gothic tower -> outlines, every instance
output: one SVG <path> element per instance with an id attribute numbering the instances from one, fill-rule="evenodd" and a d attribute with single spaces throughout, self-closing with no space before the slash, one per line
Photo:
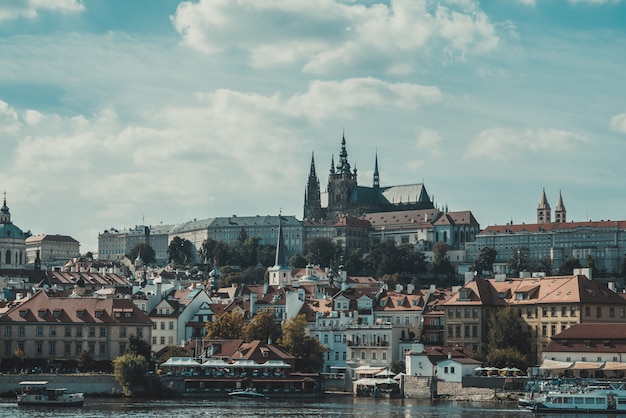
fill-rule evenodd
<path id="1" fill-rule="evenodd" d="M 350 198 L 357 185 L 357 171 L 355 167 L 353 172 L 347 158 L 348 154 L 346 149 L 345 132 L 342 137 L 341 150 L 339 155 L 340 159 L 336 166 L 331 166 L 328 183 L 328 218 L 335 218 L 345 214 L 349 214 L 350 210 Z"/>
<path id="2" fill-rule="evenodd" d="M 378 197 L 380 190 L 380 179 L 378 165 L 377 153 L 376 152 L 375 160 L 375 164 L 373 178 L 373 189 L 371 201 L 371 206 L 370 210 L 373 212 L 377 211 L 379 206 Z"/>
<path id="3" fill-rule="evenodd" d="M 537 224 L 551 223 L 551 208 L 547 200 L 545 192 L 545 188 L 544 187 L 540 201 L 537 208 Z"/>
<path id="4" fill-rule="evenodd" d="M 561 192 L 561 191 L 559 193 L 559 197 L 556 208 L 555 209 L 555 222 L 558 223 L 565 223 L 566 221 L 566 209 L 563 203 Z"/>
<path id="5" fill-rule="evenodd" d="M 311 220 L 322 219 L 322 215 L 320 191 L 320 185 L 315 168 L 314 155 L 312 154 L 310 171 L 307 186 L 305 191 L 304 212 L 304 220 Z"/>

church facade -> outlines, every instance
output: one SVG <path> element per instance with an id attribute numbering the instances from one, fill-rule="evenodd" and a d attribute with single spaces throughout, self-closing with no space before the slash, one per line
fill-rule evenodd
<path id="1" fill-rule="evenodd" d="M 309 176 L 305 191 L 304 208 L 304 220 L 336 219 L 346 216 L 358 217 L 370 213 L 412 210 L 430 209 L 435 208 L 422 183 L 384 187 L 380 185 L 377 155 L 374 164 L 374 173 L 371 187 L 359 185 L 357 179 L 357 169 L 350 166 L 346 146 L 345 133 L 342 138 L 339 159 L 336 165 L 332 156 L 326 191 L 322 192 L 316 172 L 314 156 L 312 154 Z"/>
<path id="2" fill-rule="evenodd" d="M 6 202 L 6 192 L 5 194 L 3 205 L 0 209 L 0 269 L 21 270 L 25 268 L 26 262 L 25 241 L 28 235 L 25 233 L 11 221 L 11 215 Z"/>

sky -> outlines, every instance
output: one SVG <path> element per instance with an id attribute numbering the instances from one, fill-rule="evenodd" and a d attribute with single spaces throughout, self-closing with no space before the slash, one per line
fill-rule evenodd
<path id="1" fill-rule="evenodd" d="M 626 219 L 626 0 L 392 0 L 183 0 L 0 0 L 0 192 L 5 192 L 14 224 L 33 234 L 67 234 L 81 242 L 81 252 L 96 251 L 98 234 L 109 228 L 123 229 L 140 225 L 173 224 L 219 216 L 292 215 L 302 220 L 304 195 L 312 154 L 324 190 L 332 156 L 337 160 L 342 137 L 345 133 L 349 162 L 358 169 L 359 185 L 371 186 L 376 154 L 382 186 L 423 183 L 438 208 L 471 210 L 482 227 L 508 222 L 533 224 L 543 188 L 553 209 L 561 191 L 569 221 Z"/>

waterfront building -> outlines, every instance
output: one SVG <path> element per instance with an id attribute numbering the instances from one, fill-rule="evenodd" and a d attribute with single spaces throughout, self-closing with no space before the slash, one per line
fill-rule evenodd
<path id="1" fill-rule="evenodd" d="M 471 358 L 473 352 L 467 348 L 462 346 L 450 346 L 428 345 L 420 343 L 414 343 L 406 353 L 404 358 L 406 369 L 406 374 L 411 376 L 428 377 L 433 377 L 437 376 L 438 363 L 448 359 L 453 359 L 458 360 Z M 448 369 L 448 373 L 454 375 L 457 373 L 451 373 Z"/>
<path id="2" fill-rule="evenodd" d="M 48 267 L 64 265 L 68 260 L 80 257 L 80 243 L 70 236 L 56 234 L 54 235 L 46 234 L 30 236 L 25 239 L 27 263 L 34 266 L 38 256 L 39 260 L 38 266 L 44 270 Z"/>
<path id="3" fill-rule="evenodd" d="M 124 353 L 131 335 L 150 341 L 152 326 L 151 320 L 135 306 L 131 300 L 123 298 L 63 297 L 53 296 L 40 289 L 30 298 L 23 300 L 9 308 L 4 315 L 0 316 L 0 335 L 2 339 L 2 348 L 3 357 L 11 357 L 18 348 L 22 350 L 25 358 L 45 360 L 56 362 L 60 358 L 76 358 L 82 350 L 89 350 L 94 360 L 105 360 L 110 361 Z"/>
<path id="4" fill-rule="evenodd" d="M 446 313 L 444 343 L 448 346 L 464 346 L 479 354 L 484 354 L 487 341 L 489 318 L 499 310 L 509 306 L 516 311 L 524 330 L 529 332 L 530 358 L 538 361 L 541 357 L 543 348 L 549 343 L 551 337 L 578 323 L 618 323 L 626 321 L 626 300 L 602 283 L 592 277 L 590 269 L 577 269 L 574 275 L 545 277 L 507 278 L 503 275 L 487 279 L 477 278 L 467 283 L 442 305 Z"/>
<path id="5" fill-rule="evenodd" d="M 0 269 L 15 270 L 23 270 L 26 264 L 25 241 L 30 234 L 24 232 L 11 221 L 11 214 L 7 205 L 5 192 L 4 196 L 3 205 L 0 209 Z"/>

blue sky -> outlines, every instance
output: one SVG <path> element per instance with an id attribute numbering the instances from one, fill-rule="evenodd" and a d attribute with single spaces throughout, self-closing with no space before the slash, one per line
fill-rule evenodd
<path id="1" fill-rule="evenodd" d="M 81 251 L 97 250 L 97 234 L 110 227 L 123 228 L 143 224 L 174 224 L 213 216 L 287 214 L 302 218 L 303 195 L 312 151 L 323 188 L 332 156 L 338 154 L 342 133 L 345 129 L 350 163 L 358 168 L 359 184 L 371 185 L 374 159 L 377 152 L 382 185 L 423 182 L 437 204 L 453 210 L 472 210 L 482 227 L 511 221 L 532 223 L 543 187 L 553 208 L 561 190 L 570 220 L 625 219 L 626 91 L 626 0 L 394 1 L 311 0 L 237 1 L 72 0 L 20 1 L 0 3 L 0 189 L 6 192 L 14 223 L 35 234 L 69 234 L 81 242 Z"/>

